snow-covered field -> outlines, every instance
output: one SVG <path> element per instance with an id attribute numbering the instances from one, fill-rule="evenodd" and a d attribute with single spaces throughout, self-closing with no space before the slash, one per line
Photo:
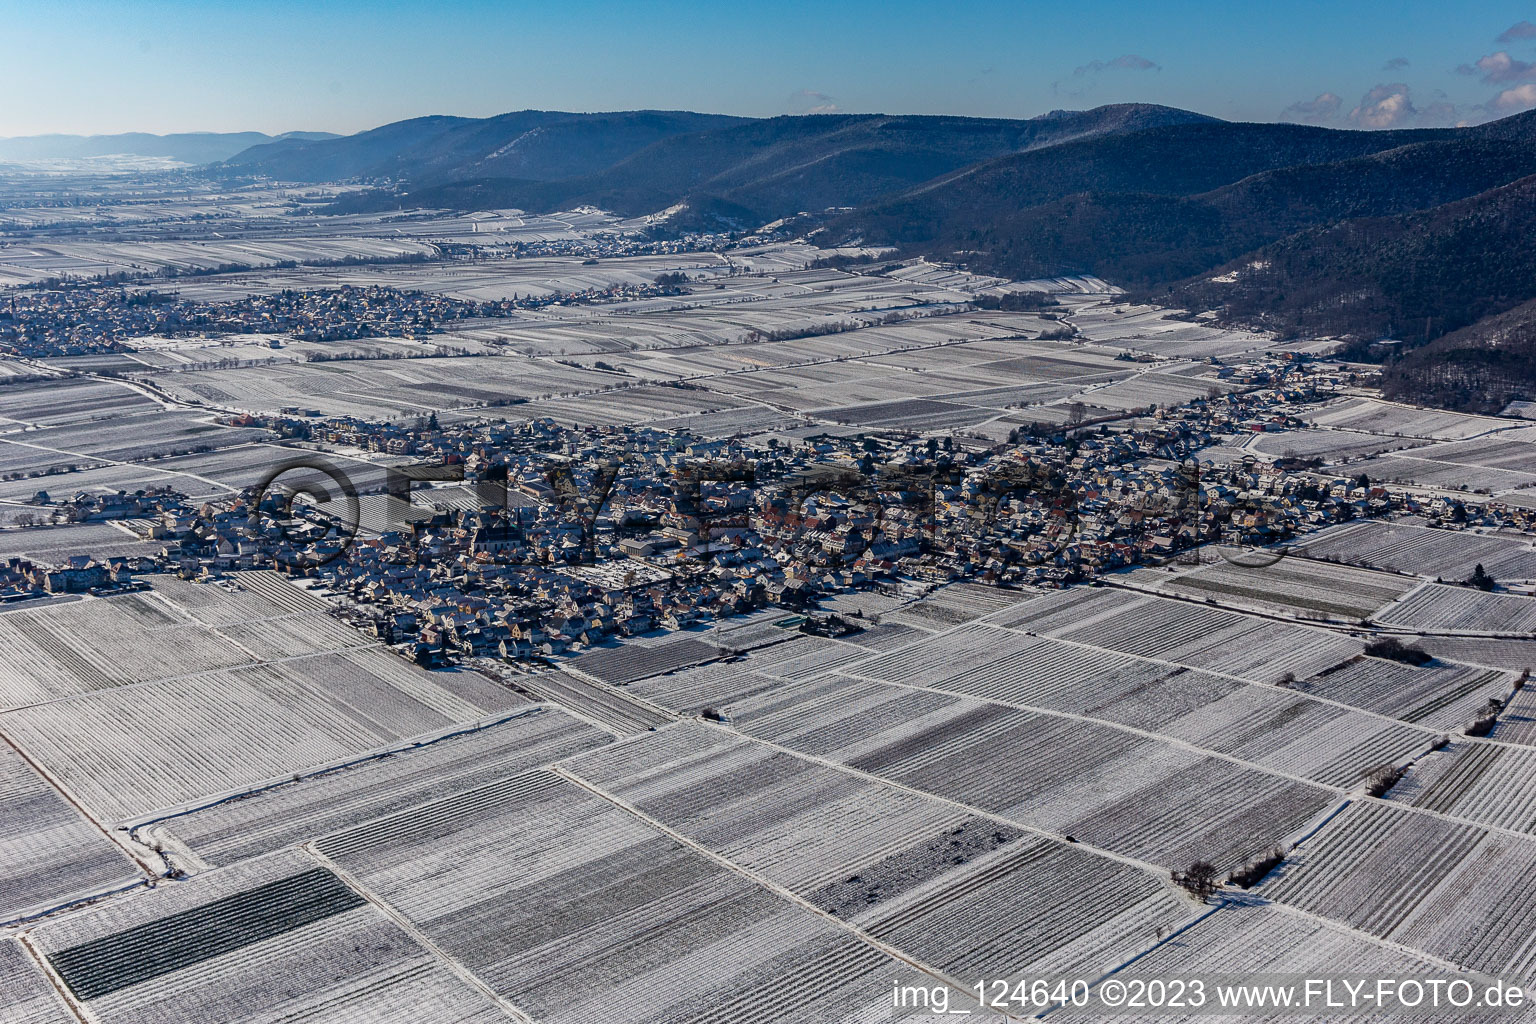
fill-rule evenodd
<path id="1" fill-rule="evenodd" d="M 1258 889 L 1260 896 L 1353 927 L 1364 933 L 1528 986 L 1536 981 L 1536 902 L 1521 896 L 1536 867 L 1536 839 L 1522 838 L 1375 801 L 1354 803 L 1303 844 L 1292 863 Z"/>

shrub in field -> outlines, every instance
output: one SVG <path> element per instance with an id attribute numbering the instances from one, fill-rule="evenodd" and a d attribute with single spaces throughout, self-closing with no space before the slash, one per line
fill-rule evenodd
<path id="1" fill-rule="evenodd" d="M 1483 709 L 1465 729 L 1466 735 L 1476 737 L 1485 737 L 1490 733 L 1497 722 L 1498 716 L 1503 709 L 1503 702 L 1496 698 L 1489 698 Z"/>
<path id="2" fill-rule="evenodd" d="M 1422 666 L 1434 660 L 1432 655 L 1420 648 L 1410 646 L 1403 643 L 1395 637 L 1387 637 L 1367 645 L 1364 650 L 1366 654 L 1373 657 L 1388 659 L 1415 666 Z"/>
<path id="3" fill-rule="evenodd" d="M 1366 790 L 1367 795 L 1374 797 L 1380 797 L 1384 795 L 1398 782 L 1406 775 L 1406 769 L 1389 764 L 1382 764 L 1371 769 L 1365 774 Z"/>
<path id="4" fill-rule="evenodd" d="M 1232 872 L 1226 880 L 1228 884 L 1234 884 L 1246 889 L 1250 888 L 1261 880 L 1285 858 L 1285 852 L 1280 845 L 1275 845 L 1269 851 L 1247 862 Z"/>

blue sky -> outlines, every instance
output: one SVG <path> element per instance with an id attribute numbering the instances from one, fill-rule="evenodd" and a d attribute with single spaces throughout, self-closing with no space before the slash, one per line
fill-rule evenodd
<path id="1" fill-rule="evenodd" d="M 1160 102 L 1237 120 L 1306 120 L 1349 128 L 1474 122 L 1536 106 L 1536 2 L 1351 2 L 949 2 L 817 3 L 567 2 L 546 4 L 396 0 L 242 0 L 235 2 L 0 0 L 6 45 L 0 64 L 0 136 L 62 132 L 306 129 L 349 132 L 429 112 L 479 116 L 525 108 L 584 110 L 668 108 L 762 116 L 830 110 L 1026 117 L 1051 110 L 1126 101 Z"/>

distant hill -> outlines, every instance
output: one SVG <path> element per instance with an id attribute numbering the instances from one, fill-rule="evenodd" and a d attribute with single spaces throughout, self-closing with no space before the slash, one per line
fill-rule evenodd
<path id="1" fill-rule="evenodd" d="M 1399 398 L 1488 410 L 1536 390 L 1530 342 L 1536 315 L 1520 304 L 1536 299 L 1536 258 L 1529 246 L 1536 214 L 1536 111 L 1476 127 L 1424 131 L 1348 132 L 1295 126 L 1192 123 L 1093 138 L 993 160 L 860 208 L 827 224 L 819 241 L 883 244 L 1018 278 L 1088 272 L 1132 289 L 1141 299 L 1218 314 L 1223 321 L 1289 335 L 1339 338 L 1355 358 L 1376 359 L 1398 351 L 1404 355 L 1387 369 L 1389 385 Z M 1387 337 L 1397 346 L 1373 345 Z"/>
<path id="2" fill-rule="evenodd" d="M 1391 145 L 1418 133 L 1329 133 L 1322 137 L 1278 137 L 1246 125 L 1227 126 L 1246 131 L 1215 138 L 1217 153 L 1143 176 L 1134 169 L 1195 132 L 1176 130 L 1061 147 L 981 169 L 923 194 L 890 201 L 847 215 L 827 229 L 830 240 L 852 239 L 960 257 L 976 268 L 1018 277 L 1090 273 L 1136 289 L 1155 289 L 1221 265 L 1257 247 L 1304 229 L 1355 217 L 1389 215 L 1438 206 L 1536 172 L 1536 140 L 1442 137 Z M 1322 163 L 1291 160 L 1331 151 L 1378 150 Z M 1242 175 L 1267 161 L 1285 165 Z M 1220 178 L 1238 178 L 1201 192 Z"/>
<path id="3" fill-rule="evenodd" d="M 702 116 L 648 112 L 620 115 L 568 115 L 529 111 L 466 124 L 404 122 L 331 143 L 261 147 L 227 162 L 226 168 L 302 180 L 326 180 L 340 177 L 393 178 L 403 182 L 398 192 L 350 197 L 344 209 L 392 206 L 405 197 L 414 205 L 456 208 L 518 207 L 538 211 L 590 204 L 628 215 L 648 214 L 683 204 L 694 216 L 737 221 L 746 228 L 798 212 L 859 205 L 997 156 L 1089 137 L 1168 124 L 1212 121 L 1201 114 L 1150 105 L 1116 105 L 1083 112 L 1059 111 L 1030 120 L 840 114 L 763 119 L 718 118 L 701 129 L 683 120 Z"/>
<path id="4" fill-rule="evenodd" d="M 232 155 L 222 166 L 227 171 L 305 182 L 331 181 L 354 178 L 388 178 L 420 185 L 490 177 L 537 181 L 573 177 L 597 172 L 662 139 L 744 123 L 748 119 L 686 112 L 648 111 L 588 114 L 527 110 L 481 119 L 433 116 L 398 122 L 343 138 L 317 141 L 285 140 Z"/>
<path id="5" fill-rule="evenodd" d="M 342 196 L 330 212 L 378 210 L 402 205 L 454 209 L 516 207 L 539 212 L 589 204 L 628 216 L 667 213 L 655 230 L 746 229 L 804 213 L 818 243 L 879 245 L 1017 278 L 1089 273 L 1126 287 L 1142 299 L 1216 313 L 1223 321 L 1293 334 L 1339 338 L 1357 359 L 1402 351 L 1387 377 L 1402 398 L 1421 387 L 1436 400 L 1484 407 L 1498 401 L 1530 366 L 1520 347 L 1533 318 L 1528 312 L 1496 320 L 1536 298 L 1536 258 L 1530 246 L 1536 211 L 1536 111 L 1476 127 L 1352 132 L 1302 125 L 1233 123 L 1158 105 L 1121 104 L 1080 111 L 1056 111 L 1028 120 L 845 114 L 749 119 L 659 111 L 595 114 L 524 111 L 483 119 L 424 117 L 333 140 L 286 139 L 254 147 L 220 165 L 229 172 L 299 180 L 372 179 L 378 187 Z M 1434 352 L 1466 373 L 1430 372 Z"/>
<path id="6" fill-rule="evenodd" d="M 1536 298 L 1440 337 L 1388 363 L 1383 372 L 1383 387 L 1389 397 L 1479 412 L 1497 412 L 1514 400 L 1536 401 Z"/>
<path id="7" fill-rule="evenodd" d="M 1170 289 L 1167 302 L 1199 309 L 1219 309 L 1227 319 L 1291 334 L 1330 335 L 1367 341 L 1388 338 L 1421 344 L 1536 297 L 1536 252 L 1529 243 L 1536 234 L 1536 175 L 1466 198 L 1414 213 L 1350 219 L 1290 235 Z"/>
<path id="8" fill-rule="evenodd" d="M 891 197 L 850 214 L 827 229 L 832 239 L 853 238 L 939 254 L 950 250 L 998 271 L 1013 272 L 1016 264 L 1035 272 L 1090 271 L 1094 264 L 1115 266 L 1122 253 L 1188 244 L 1187 231 L 1202 232 L 1222 219 L 1222 209 L 1170 200 L 1202 194 L 1267 171 L 1352 159 L 1416 141 L 1445 137 L 1443 132 L 1349 132 L 1297 125 L 1231 123 L 1206 120 L 1096 136 L 997 159 Z"/>
<path id="9" fill-rule="evenodd" d="M 61 134 L 0 138 L 0 160 L 23 164 L 67 160 L 81 160 L 116 155 L 163 158 L 190 165 L 200 165 L 224 160 L 254 146 L 289 141 L 297 142 L 337 138 L 329 133 L 296 132 L 274 137 L 258 132 L 213 133 L 199 132 L 162 135 L 135 133 L 84 136 Z"/>

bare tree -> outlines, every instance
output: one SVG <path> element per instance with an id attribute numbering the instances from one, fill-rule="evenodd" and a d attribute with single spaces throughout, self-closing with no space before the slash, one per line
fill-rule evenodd
<path id="1" fill-rule="evenodd" d="M 1171 873 L 1172 880 L 1202 902 L 1207 901 L 1219 888 L 1219 873 L 1214 864 L 1204 860 L 1196 860 L 1183 872 L 1175 871 Z"/>

